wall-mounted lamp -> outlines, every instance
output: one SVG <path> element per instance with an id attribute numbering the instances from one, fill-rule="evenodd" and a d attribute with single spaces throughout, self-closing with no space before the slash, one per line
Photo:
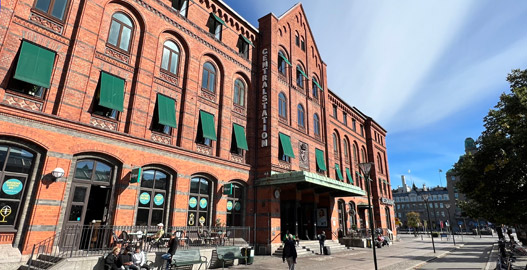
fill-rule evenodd
<path id="1" fill-rule="evenodd" d="M 52 175 L 55 179 L 56 180 L 64 176 L 65 171 L 63 171 L 65 170 L 59 167 L 55 168 L 51 173 Z"/>

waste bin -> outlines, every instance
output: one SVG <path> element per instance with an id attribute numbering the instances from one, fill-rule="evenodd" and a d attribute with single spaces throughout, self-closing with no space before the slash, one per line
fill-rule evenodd
<path id="1" fill-rule="evenodd" d="M 241 249 L 242 256 L 243 255 L 247 257 L 247 261 L 246 263 L 245 259 L 240 259 L 239 265 L 240 264 L 253 264 L 254 260 L 254 251 L 253 247 L 252 247 L 248 246 L 250 247 L 245 247 Z"/>

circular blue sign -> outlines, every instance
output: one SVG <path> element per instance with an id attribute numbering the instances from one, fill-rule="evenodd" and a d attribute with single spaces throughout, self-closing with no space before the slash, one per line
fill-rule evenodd
<path id="1" fill-rule="evenodd" d="M 21 192 L 23 188 L 23 185 L 21 181 L 17 179 L 9 179 L 5 181 L 2 186 L 2 190 L 5 194 L 10 195 L 15 195 Z"/>
<path id="2" fill-rule="evenodd" d="M 207 199 L 203 198 L 200 200 L 200 207 L 202 208 L 206 208 L 207 206 Z"/>
<path id="3" fill-rule="evenodd" d="M 158 206 L 162 205 L 164 201 L 164 197 L 163 194 L 156 194 L 154 198 L 154 204 L 158 205 Z"/>
<path id="4" fill-rule="evenodd" d="M 146 192 L 144 192 L 140 194 L 140 196 L 139 200 L 141 204 L 148 204 L 150 201 L 150 194 Z"/>
<path id="5" fill-rule="evenodd" d="M 233 206 L 233 202 L 232 201 L 228 201 L 227 204 L 227 209 L 228 211 L 232 210 Z"/>
<path id="6" fill-rule="evenodd" d="M 189 200 L 189 205 L 191 208 L 195 208 L 197 204 L 197 199 L 195 197 L 191 197 Z"/>
<path id="7" fill-rule="evenodd" d="M 235 206 L 235 210 L 238 211 L 241 209 L 241 203 L 240 202 L 236 202 Z"/>

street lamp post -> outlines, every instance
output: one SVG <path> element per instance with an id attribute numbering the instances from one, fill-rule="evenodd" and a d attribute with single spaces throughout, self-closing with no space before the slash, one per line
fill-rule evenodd
<path id="1" fill-rule="evenodd" d="M 360 169 L 367 178 L 366 190 L 368 199 L 369 221 L 370 225 L 372 242 L 371 243 L 373 249 L 373 253 L 375 270 L 377 270 L 378 269 L 377 264 L 376 252 L 375 241 L 374 226 L 373 219 L 373 214 L 370 197 L 370 186 L 371 184 L 370 173 L 373 163 L 371 162 L 367 162 L 369 163 L 359 163 L 358 165 Z"/>
<path id="2" fill-rule="evenodd" d="M 424 201 L 425 201 L 427 212 L 427 214 L 430 226 L 430 232 L 432 241 L 433 249 L 434 253 L 436 253 L 434 239 L 432 231 L 430 216 L 428 204 L 428 200 L 429 196 L 428 194 L 423 194 L 422 196 Z"/>
<path id="3" fill-rule="evenodd" d="M 455 236 L 453 231 L 451 222 L 450 218 L 449 207 L 450 209 L 450 204 L 448 203 L 446 203 L 445 206 L 447 210 L 448 216 L 448 221 L 452 236 L 454 245 L 456 245 L 455 240 Z"/>

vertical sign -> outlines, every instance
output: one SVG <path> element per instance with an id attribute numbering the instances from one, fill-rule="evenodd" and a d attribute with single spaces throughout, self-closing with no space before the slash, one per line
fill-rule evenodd
<path id="1" fill-rule="evenodd" d="M 141 182 L 141 177 L 142 171 L 141 167 L 133 168 L 130 174 L 130 183 L 137 183 Z"/>
<path id="2" fill-rule="evenodd" d="M 267 48 L 262 49 L 262 76 L 261 103 L 262 109 L 261 118 L 262 122 L 261 143 L 261 147 L 268 147 L 269 143 L 269 137 L 267 128 L 268 114 L 268 74 L 269 64 L 268 55 L 269 53 Z"/>

